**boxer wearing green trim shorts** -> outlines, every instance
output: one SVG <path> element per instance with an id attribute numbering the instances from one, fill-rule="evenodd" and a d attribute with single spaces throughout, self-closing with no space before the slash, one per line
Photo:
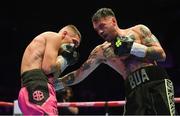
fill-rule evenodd
<path id="1" fill-rule="evenodd" d="M 138 24 L 128 28 L 123 29 L 118 26 L 118 22 L 114 13 L 111 8 L 101 8 L 95 12 L 92 18 L 92 23 L 94 29 L 97 33 L 105 42 L 99 45 L 95 46 L 88 58 L 79 69 L 69 73 L 61 78 L 65 83 L 69 85 L 73 85 L 78 83 L 85 79 L 91 73 L 102 63 L 106 64 L 118 72 L 125 81 L 125 87 L 130 89 L 125 89 L 126 95 L 126 101 L 127 103 L 125 107 L 124 114 L 139 115 L 144 115 L 148 114 L 155 115 L 160 115 L 164 114 L 169 115 L 174 115 L 175 113 L 174 96 L 173 85 L 165 71 L 157 65 L 157 62 L 165 61 L 166 57 L 166 54 L 157 38 L 152 33 L 148 27 L 142 24 Z M 104 79 L 102 77 L 102 82 Z"/>

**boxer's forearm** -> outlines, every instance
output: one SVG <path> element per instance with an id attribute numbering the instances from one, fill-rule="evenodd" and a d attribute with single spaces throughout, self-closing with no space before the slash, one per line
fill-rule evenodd
<path id="1" fill-rule="evenodd" d="M 146 54 L 146 58 L 147 58 L 151 60 L 161 61 L 165 61 L 166 57 L 166 55 L 164 51 L 160 48 L 155 46 L 151 47 L 148 47 Z"/>
<path id="2" fill-rule="evenodd" d="M 75 82 L 75 71 L 74 71 L 70 73 L 69 73 L 66 75 L 58 79 L 61 81 L 66 85 L 69 86 L 74 84 Z"/>

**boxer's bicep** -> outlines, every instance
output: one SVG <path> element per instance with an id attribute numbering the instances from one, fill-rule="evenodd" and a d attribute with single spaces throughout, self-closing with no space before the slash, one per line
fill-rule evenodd
<path id="1" fill-rule="evenodd" d="M 141 25 L 140 27 L 139 25 L 139 30 L 141 34 L 142 43 L 148 47 L 146 54 L 146 58 L 153 60 L 165 60 L 165 53 L 158 40 L 151 32 L 146 26 Z"/>
<path id="2" fill-rule="evenodd" d="M 164 51 L 157 38 L 153 35 L 150 36 L 152 37 L 149 37 L 145 38 L 146 44 L 147 42 L 148 49 L 147 50 L 146 57 L 149 59 L 151 59 L 159 61 L 164 61 L 166 57 L 166 55 Z"/>

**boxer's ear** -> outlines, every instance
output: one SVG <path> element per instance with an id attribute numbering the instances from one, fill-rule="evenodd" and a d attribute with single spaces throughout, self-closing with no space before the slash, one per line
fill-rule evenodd
<path id="1" fill-rule="evenodd" d="M 63 40 L 68 33 L 67 31 L 63 31 L 62 36 L 62 38 Z"/>
<path id="2" fill-rule="evenodd" d="M 113 25 L 117 25 L 117 21 L 113 16 L 112 19 L 111 18 Z"/>

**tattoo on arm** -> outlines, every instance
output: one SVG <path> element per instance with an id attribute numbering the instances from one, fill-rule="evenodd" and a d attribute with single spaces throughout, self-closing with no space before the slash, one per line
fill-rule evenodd
<path id="1" fill-rule="evenodd" d="M 97 57 L 97 51 L 96 50 L 92 52 L 89 57 L 87 61 L 82 65 L 82 69 L 83 71 L 89 69 L 91 64 L 92 64 L 93 60 Z"/>
<path id="2" fill-rule="evenodd" d="M 149 57 L 147 58 L 157 60 L 161 58 L 161 56 L 160 55 L 154 47 L 150 47 L 147 49 L 147 53 L 146 57 Z"/>
<path id="3" fill-rule="evenodd" d="M 88 59 L 93 59 L 97 57 L 97 52 L 99 51 L 94 50 L 90 55 Z"/>
<path id="4" fill-rule="evenodd" d="M 140 29 L 140 31 L 142 35 L 144 38 L 150 36 L 151 36 L 151 32 L 147 27 L 143 26 L 141 26 Z"/>
<path id="5" fill-rule="evenodd" d="M 151 32 L 148 28 L 149 27 L 144 26 L 140 26 L 140 32 L 143 39 L 144 44 L 147 46 L 148 46 L 146 57 L 149 59 L 158 60 L 163 58 L 164 57 L 163 55 L 163 51 L 158 40 Z"/>
<path id="6" fill-rule="evenodd" d="M 135 40 L 135 35 L 131 34 L 131 35 L 128 36 L 133 40 Z"/>
<path id="7" fill-rule="evenodd" d="M 90 64 L 87 62 L 89 61 L 85 62 L 82 66 L 82 69 L 83 71 L 89 69 L 90 68 Z"/>
<path id="8" fill-rule="evenodd" d="M 72 84 L 73 82 L 74 84 L 75 78 L 75 74 L 73 72 L 69 74 L 63 78 L 63 82 L 68 85 Z"/>
<path id="9" fill-rule="evenodd" d="M 158 39 L 153 35 L 150 37 L 148 37 L 144 38 L 144 42 L 148 45 L 149 44 L 155 43 L 159 43 Z"/>
<path id="10" fill-rule="evenodd" d="M 159 43 L 158 39 L 154 36 L 148 28 L 144 26 L 143 26 L 141 27 L 140 28 L 140 29 L 142 36 L 144 38 L 144 42 L 147 44 L 152 43 L 156 42 L 154 43 Z"/>

